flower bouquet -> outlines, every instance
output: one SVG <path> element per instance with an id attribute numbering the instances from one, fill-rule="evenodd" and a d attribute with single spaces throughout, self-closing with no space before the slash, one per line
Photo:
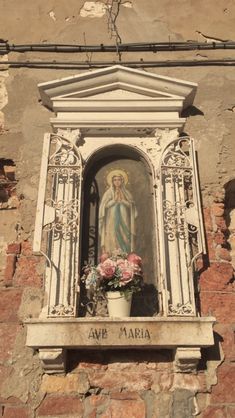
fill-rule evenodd
<path id="1" fill-rule="evenodd" d="M 100 263 L 96 266 L 90 266 L 88 265 L 84 267 L 84 273 L 82 280 L 85 284 L 86 289 L 90 292 L 94 294 L 101 291 L 107 295 L 111 292 L 120 292 L 120 295 L 125 297 L 126 300 L 131 300 L 132 294 L 141 290 L 143 285 L 142 264 L 141 257 L 134 253 L 128 254 L 117 254 L 109 256 L 109 254 L 103 254 L 100 258 Z M 109 299 L 108 295 L 107 299 Z"/>

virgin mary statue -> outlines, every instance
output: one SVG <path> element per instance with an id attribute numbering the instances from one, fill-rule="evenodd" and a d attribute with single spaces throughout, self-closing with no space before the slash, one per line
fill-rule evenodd
<path id="1" fill-rule="evenodd" d="M 99 209 L 99 228 L 101 252 L 102 253 L 106 252 L 110 254 L 121 250 L 121 252 L 129 253 L 134 250 L 135 224 L 137 213 L 136 207 L 131 194 L 126 188 L 128 180 L 127 173 L 123 170 L 117 169 L 111 171 L 107 176 L 107 183 L 109 187 L 102 197 Z"/>

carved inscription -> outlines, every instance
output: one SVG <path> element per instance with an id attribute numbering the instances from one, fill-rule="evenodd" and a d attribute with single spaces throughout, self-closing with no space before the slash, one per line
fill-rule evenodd
<path id="1" fill-rule="evenodd" d="M 133 339 L 150 339 L 150 333 L 148 329 L 142 328 L 131 328 L 121 327 L 120 330 L 119 334 L 119 338 L 126 337 L 124 338 Z"/>
<path id="2" fill-rule="evenodd" d="M 95 329 L 97 328 L 91 328 L 89 332 L 88 338 L 90 339 L 94 339 L 99 340 L 107 339 L 108 335 L 108 333 L 107 329 L 103 328 Z"/>
<path id="3" fill-rule="evenodd" d="M 150 340 L 150 331 L 146 328 L 142 328 L 134 327 L 136 328 L 131 328 L 124 326 L 120 327 L 118 332 L 117 333 L 117 337 L 119 340 L 121 339 L 125 339 L 140 340 L 138 339 L 146 340 Z M 104 340 L 108 338 L 108 329 L 104 328 L 90 328 L 88 336 L 88 339 L 92 340 L 91 339 L 99 341 Z"/>

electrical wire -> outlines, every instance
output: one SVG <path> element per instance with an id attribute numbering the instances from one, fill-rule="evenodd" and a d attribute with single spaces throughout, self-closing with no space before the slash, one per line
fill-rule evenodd
<path id="1" fill-rule="evenodd" d="M 81 69 L 100 68 L 104 68 L 108 66 L 116 65 L 120 65 L 135 68 L 160 67 L 188 67 L 211 66 L 235 66 L 235 59 L 221 59 L 215 60 L 176 60 L 154 61 L 146 61 L 142 60 L 138 61 L 55 61 L 57 60 L 49 61 L 29 61 L 31 60 L 23 61 L 0 61 L 0 68 L 5 65 L 12 68 L 37 68 L 41 69 L 45 68 L 62 69 Z"/>
<path id="2" fill-rule="evenodd" d="M 75 53 L 98 52 L 117 52 L 117 47 L 119 52 L 152 52 L 169 51 L 167 52 L 182 51 L 207 50 L 235 49 L 235 41 L 206 42 L 202 43 L 194 41 L 186 42 L 152 42 L 130 43 L 114 45 L 103 45 L 105 44 L 96 45 L 50 44 L 10 44 L 4 41 L 0 43 L 0 54 L 7 54 L 11 52 L 17 52 L 21 53 L 26 52 L 52 52 Z"/>

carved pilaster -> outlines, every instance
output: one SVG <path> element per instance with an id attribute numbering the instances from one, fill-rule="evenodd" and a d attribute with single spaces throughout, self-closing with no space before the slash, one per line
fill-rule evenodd
<path id="1" fill-rule="evenodd" d="M 82 178 L 82 157 L 75 143 L 81 131 L 69 132 L 62 130 L 61 135 L 51 134 L 45 136 L 42 160 L 36 223 L 35 228 L 35 236 L 34 251 L 43 252 L 47 260 L 47 265 L 45 275 L 45 290 L 47 306 L 43 310 L 41 317 L 44 317 L 47 309 L 47 316 L 56 317 L 72 317 L 76 315 L 77 285 L 79 277 L 79 251 L 80 229 L 81 188 Z"/>
<path id="2" fill-rule="evenodd" d="M 201 358 L 201 352 L 199 347 L 192 347 L 188 348 L 182 347 L 176 348 L 174 365 L 175 372 L 184 373 L 189 373 L 196 372 L 197 367 L 198 363 Z"/>
<path id="3" fill-rule="evenodd" d="M 45 349 L 43 348 L 39 350 L 39 357 L 41 361 L 44 371 L 49 374 L 58 373 L 63 373 L 65 372 L 66 364 L 66 350 L 61 348 L 55 348 Z"/>
<path id="4" fill-rule="evenodd" d="M 78 146 L 82 136 L 82 133 L 80 129 L 72 129 L 66 128 L 68 129 L 58 128 L 57 131 L 58 136 L 60 136 L 67 139 L 73 144 Z"/>

